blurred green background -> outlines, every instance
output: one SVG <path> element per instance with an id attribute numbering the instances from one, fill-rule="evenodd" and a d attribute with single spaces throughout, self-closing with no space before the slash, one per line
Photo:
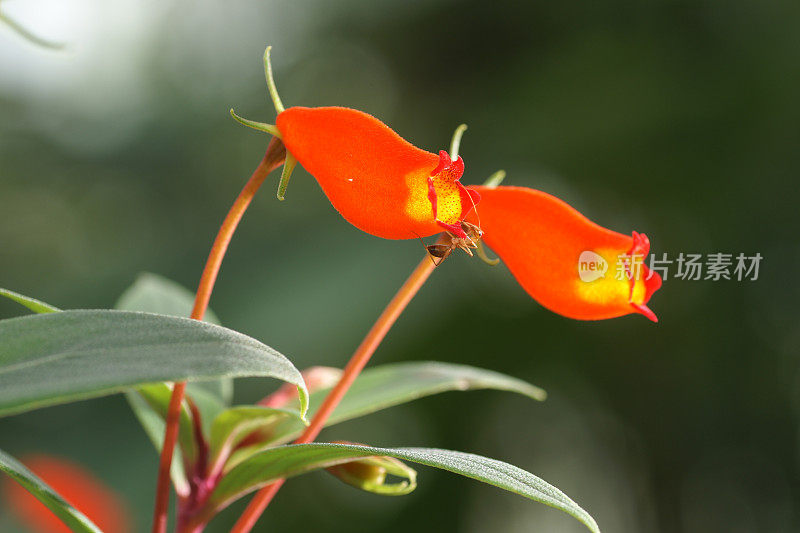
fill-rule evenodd
<path id="1" fill-rule="evenodd" d="M 799 371 L 797 193 L 800 161 L 800 3 L 793 1 L 614 1 L 598 3 L 492 1 L 178 1 L 6 0 L 0 8 L 41 35 L 69 43 L 63 53 L 38 49 L 0 25 L 0 285 L 65 308 L 108 308 L 141 271 L 156 272 L 194 289 L 217 227 L 266 147 L 267 138 L 230 120 L 228 108 L 257 120 L 272 121 L 260 56 L 271 43 L 278 87 L 286 105 L 345 105 L 373 113 L 417 145 L 433 151 L 446 147 L 456 125 L 470 125 L 460 150 L 468 166 L 463 183 L 478 183 L 499 167 L 509 172 L 506 184 L 531 186 L 558 195 L 607 228 L 648 233 L 654 253 L 762 253 L 760 278 L 753 282 L 668 280 L 650 303 L 662 322 L 655 326 L 639 315 L 591 324 L 556 317 L 528 298 L 503 266 L 492 269 L 459 253 L 438 269 L 375 355 L 373 361 L 438 360 L 485 366 L 531 381 L 551 393 L 543 405 L 500 392 L 447 393 L 332 428 L 322 437 L 386 445 L 434 446 L 475 452 L 522 466 L 558 486 L 590 512 L 606 532 L 787 532 L 800 530 Z M 423 253 L 419 241 L 387 242 L 354 230 L 335 213 L 312 178 L 301 169 L 292 180 L 285 203 L 275 200 L 273 177 L 247 214 L 226 258 L 211 304 L 225 324 L 287 353 L 297 366 L 342 365 Z M 568 516 L 488 486 L 422 467 L 419 489 L 402 499 L 360 493 L 322 472 L 288 482 L 256 531 L 385 532 L 579 532 L 583 528 Z M 17 456 L 33 450 L 62 454 L 82 463 L 125 495 L 137 515 L 137 531 L 148 529 L 158 458 L 120 396 L 0 419 L 0 447 Z M 236 401 L 254 402 L 277 385 L 268 380 L 239 380 Z M 227 531 L 243 505 L 234 505 L 214 521 L 208 531 Z M 0 505 L 0 531 L 19 528 Z M 21 314 L 21 308 L 0 301 L 0 318 Z"/>

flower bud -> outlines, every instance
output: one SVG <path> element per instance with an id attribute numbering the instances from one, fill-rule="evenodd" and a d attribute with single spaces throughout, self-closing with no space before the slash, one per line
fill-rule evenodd
<path id="1" fill-rule="evenodd" d="M 378 456 L 363 458 L 328 467 L 326 470 L 347 484 L 368 492 L 385 495 L 403 495 L 412 492 L 416 487 L 416 472 L 401 461 L 393 457 Z M 401 482 L 387 483 L 387 474 L 403 478 Z"/>

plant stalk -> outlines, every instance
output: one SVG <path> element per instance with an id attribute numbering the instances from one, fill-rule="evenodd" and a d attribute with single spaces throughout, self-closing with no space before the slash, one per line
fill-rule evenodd
<path id="1" fill-rule="evenodd" d="M 283 163 L 286 153 L 285 148 L 279 139 L 272 138 L 263 158 L 236 199 L 224 220 L 214 242 L 200 280 L 190 319 L 202 320 L 209 303 L 210 298 L 222 261 L 232 237 L 239 223 L 255 194 L 269 173 Z M 178 433 L 180 408 L 185 395 L 186 382 L 178 382 L 174 385 L 168 409 L 164 441 L 160 458 L 152 531 L 154 533 L 166 533 L 168 515 L 170 488 L 170 469 Z"/>

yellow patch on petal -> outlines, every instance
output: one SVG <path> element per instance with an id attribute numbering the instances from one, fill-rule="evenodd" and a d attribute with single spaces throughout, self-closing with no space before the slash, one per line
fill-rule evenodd
<path id="1" fill-rule="evenodd" d="M 607 268 L 601 275 L 598 271 L 596 279 L 589 281 L 582 279 L 579 273 L 580 264 L 576 269 L 575 289 L 578 296 L 586 302 L 600 304 L 608 304 L 613 302 L 626 303 L 630 302 L 638 304 L 643 303 L 646 293 L 642 257 L 637 257 L 629 268 L 630 258 L 622 254 L 617 250 L 594 250 L 593 252 L 603 258 L 606 262 Z M 631 295 L 631 284 L 633 284 L 633 292 Z"/>
<path id="2" fill-rule="evenodd" d="M 634 286 L 633 292 L 630 298 L 630 302 L 639 305 L 643 305 L 645 302 L 646 291 L 646 287 L 643 276 L 640 276 L 640 279 L 636 280 Z"/>
<path id="3" fill-rule="evenodd" d="M 604 278 L 589 282 L 585 282 L 577 278 L 575 283 L 576 291 L 581 299 L 589 303 L 606 304 L 616 301 L 627 301 L 630 291 L 630 286 L 628 282 L 616 280 L 612 274 L 610 277 Z"/>
<path id="4" fill-rule="evenodd" d="M 462 213 L 461 196 L 458 188 L 455 182 L 443 179 L 437 176 L 432 179 L 437 198 L 437 220 L 447 224 L 455 224 L 460 222 Z"/>
<path id="5" fill-rule="evenodd" d="M 409 173 L 404 177 L 409 191 L 409 195 L 406 202 L 405 211 L 410 218 L 418 222 L 433 221 L 432 205 L 428 197 L 428 186 L 427 179 L 430 173 L 422 170 Z"/>
<path id="6" fill-rule="evenodd" d="M 406 214 L 416 221 L 429 221 L 433 219 L 432 205 L 429 198 L 428 175 L 425 171 L 416 171 L 406 175 L 405 180 L 409 190 L 409 194 L 405 208 Z M 436 176 L 432 180 L 437 199 L 437 214 L 436 219 L 446 224 L 456 224 L 461 221 L 463 208 L 461 195 L 455 181 Z"/>

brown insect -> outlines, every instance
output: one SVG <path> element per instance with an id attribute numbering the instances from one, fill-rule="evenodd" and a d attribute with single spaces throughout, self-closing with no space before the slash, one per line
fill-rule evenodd
<path id="1" fill-rule="evenodd" d="M 483 233 L 479 226 L 462 220 L 461 227 L 467 237 L 459 237 L 448 231 L 446 233 L 450 241 L 449 243 L 438 243 L 424 246 L 430 255 L 434 265 L 438 266 L 456 249 L 463 249 L 468 255 L 473 256 L 472 249 L 478 248 L 478 243 L 482 237 Z"/>

